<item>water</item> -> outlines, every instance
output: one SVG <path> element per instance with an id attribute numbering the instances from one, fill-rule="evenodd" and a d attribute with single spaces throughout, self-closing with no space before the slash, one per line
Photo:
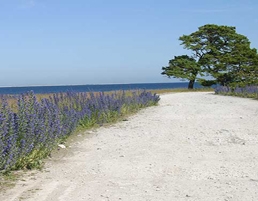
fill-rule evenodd
<path id="1" fill-rule="evenodd" d="M 179 82 L 177 83 L 152 83 L 130 84 L 116 84 L 94 85 L 80 85 L 58 86 L 42 86 L 20 87 L 0 87 L 0 94 L 19 94 L 24 93 L 29 91 L 33 91 L 36 94 L 45 94 L 50 93 L 65 92 L 69 91 L 80 92 L 86 92 L 93 91 L 91 92 L 102 91 L 111 91 L 124 90 L 128 90 L 147 89 L 145 90 L 154 89 L 162 89 L 183 88 L 187 88 L 189 83 L 185 82 Z M 200 88 L 201 86 L 197 83 L 196 82 L 195 87 L 196 88 Z"/>

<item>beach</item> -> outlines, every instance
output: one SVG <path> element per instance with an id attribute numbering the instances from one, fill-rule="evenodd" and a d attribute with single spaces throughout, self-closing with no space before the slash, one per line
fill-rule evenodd
<path id="1" fill-rule="evenodd" d="M 41 201 L 78 201 L 83 200 L 102 201 L 169 201 L 173 200 L 180 201 L 212 201 L 219 200 L 250 201 L 258 199 L 258 125 L 257 121 L 258 111 L 258 100 L 216 95 L 212 92 L 188 92 L 186 93 L 171 93 L 162 95 L 158 106 L 149 107 L 117 123 L 79 133 L 71 138 L 64 149 L 60 147 L 60 151 L 47 160 L 45 166 L 42 171 L 31 171 L 18 181 L 15 187 L 0 193 L 0 201 L 36 200 Z"/>

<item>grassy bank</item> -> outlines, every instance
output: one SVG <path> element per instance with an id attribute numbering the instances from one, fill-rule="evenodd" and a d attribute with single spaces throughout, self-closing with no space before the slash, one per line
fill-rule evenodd
<path id="1" fill-rule="evenodd" d="M 171 93 L 187 92 L 214 92 L 214 89 L 212 88 L 197 88 L 193 89 L 181 88 L 176 88 L 172 89 L 160 89 L 146 90 L 152 93 L 160 94 Z"/>
<path id="2" fill-rule="evenodd" d="M 241 97 L 250 98 L 258 99 L 258 86 L 252 86 L 240 87 L 232 88 L 223 86 L 215 88 L 215 92 L 216 94 L 225 95 Z"/>
<path id="3" fill-rule="evenodd" d="M 79 129 L 86 129 L 116 121 L 124 116 L 135 112 L 144 107 L 157 104 L 159 97 L 155 94 L 201 91 L 214 91 L 210 88 L 205 88 L 190 90 L 184 88 L 180 89 L 165 89 L 142 91 L 116 91 L 102 93 L 98 92 L 90 93 L 73 93 L 73 92 L 53 94 L 33 94 L 32 92 L 19 95 L 0 95 L 0 150 L 1 154 L 0 165 L 0 172 L 4 172 L 12 170 L 41 167 L 42 159 L 46 157 L 55 148 L 58 143 L 62 142 L 75 131 Z"/>
<path id="4" fill-rule="evenodd" d="M 40 167 L 42 163 L 42 159 L 49 155 L 55 147 L 73 133 L 76 129 L 81 128 L 85 129 L 90 128 L 96 125 L 102 125 L 106 123 L 113 122 L 126 115 L 137 111 L 142 108 L 157 104 L 159 100 L 159 96 L 146 91 L 135 91 L 131 92 L 95 93 L 75 93 L 71 92 L 46 95 L 35 95 L 31 92 L 15 96 L 2 96 L 0 114 L 0 151 L 1 155 L 0 162 L 0 171 L 4 172 L 12 170 L 25 169 Z"/>

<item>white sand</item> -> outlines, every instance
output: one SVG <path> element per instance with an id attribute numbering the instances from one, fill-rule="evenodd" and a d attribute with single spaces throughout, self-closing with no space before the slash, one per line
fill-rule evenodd
<path id="1" fill-rule="evenodd" d="M 97 129 L 89 137 L 80 136 L 62 154 L 51 159 L 46 165 L 45 171 L 29 177 L 23 181 L 19 181 L 15 187 L 0 195 L 0 201 L 28 200 L 35 201 L 78 201 L 83 200 L 102 201 L 117 201 L 121 200 L 128 201 L 213 201 L 254 201 L 258 200 L 258 101 L 233 97 L 217 96 L 206 93 L 182 93 L 162 95 L 159 106 L 147 108 L 124 121 L 108 127 Z"/>

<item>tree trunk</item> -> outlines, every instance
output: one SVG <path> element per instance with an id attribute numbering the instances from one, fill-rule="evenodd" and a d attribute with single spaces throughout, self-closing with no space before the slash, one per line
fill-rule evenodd
<path id="1" fill-rule="evenodd" d="M 196 80 L 190 80 L 188 85 L 188 89 L 193 89 L 195 81 Z"/>

